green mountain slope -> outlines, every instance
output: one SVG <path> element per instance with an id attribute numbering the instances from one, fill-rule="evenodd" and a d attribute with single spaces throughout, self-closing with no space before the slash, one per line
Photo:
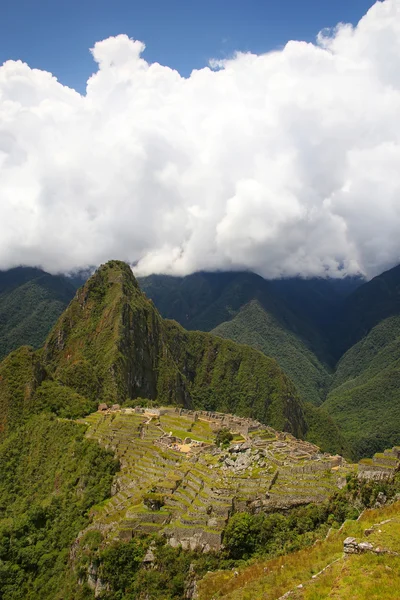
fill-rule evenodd
<path id="1" fill-rule="evenodd" d="M 355 457 L 369 456 L 387 446 L 399 444 L 400 418 L 400 316 L 387 318 L 374 327 L 366 337 L 352 347 L 339 361 L 330 392 L 323 407 L 335 420 L 352 448 Z"/>
<path id="2" fill-rule="evenodd" d="M 332 358 L 329 346 L 328 325 L 346 295 L 361 282 L 357 278 L 341 281 L 316 279 L 308 280 L 295 279 L 268 281 L 253 273 L 196 273 L 186 277 L 152 276 L 139 279 L 141 287 L 154 302 L 164 317 L 175 319 L 188 329 L 208 331 L 240 343 L 248 344 L 273 358 L 295 383 L 303 399 L 318 405 L 324 400 L 329 383 Z"/>
<path id="3" fill-rule="evenodd" d="M 297 435 L 304 435 L 307 427 L 303 415 L 303 409 L 292 383 L 284 374 L 275 361 L 250 348 L 201 332 L 187 332 L 174 322 L 163 321 L 153 304 L 141 291 L 128 265 L 117 261 L 112 261 L 100 268 L 78 292 L 49 335 L 43 350 L 34 352 L 28 348 L 22 348 L 9 356 L 0 366 L 0 420 L 4 432 L 19 425 L 32 414 L 46 409 L 64 417 L 75 417 L 86 414 L 96 407 L 100 401 L 115 403 L 142 397 L 167 404 L 224 410 L 258 418 L 279 429 L 285 429 Z"/>
<path id="4" fill-rule="evenodd" d="M 279 367 L 276 361 L 251 348 L 201 332 L 187 332 L 174 321 L 165 321 L 167 339 L 170 353 L 184 378 L 195 408 L 225 412 L 232 412 L 240 416 L 253 417 L 278 429 L 289 431 L 300 438 L 305 435 L 307 428 L 303 413 L 303 408 L 298 398 L 295 387 Z"/>
<path id="5" fill-rule="evenodd" d="M 332 417 L 322 408 L 316 408 L 312 405 L 320 405 L 330 384 L 330 376 L 325 368 L 299 338 L 289 331 L 285 330 L 271 315 L 267 313 L 257 301 L 253 301 L 243 307 L 233 319 L 222 324 L 213 330 L 213 334 L 249 345 L 276 359 L 279 365 L 295 384 L 304 402 L 304 407 L 307 425 L 307 439 L 328 451 L 348 455 L 349 448 Z"/>
<path id="6" fill-rule="evenodd" d="M 68 569 L 71 547 L 80 531 L 90 523 L 90 508 L 109 496 L 113 476 L 118 466 L 111 453 L 103 449 L 97 443 L 84 439 L 85 427 L 72 422 L 58 420 L 51 416 L 41 415 L 35 417 L 4 440 L 0 445 L 0 595 L 3 600 L 75 600 L 91 597 L 89 588 L 78 586 L 79 573 Z"/>
<path id="7" fill-rule="evenodd" d="M 38 348 L 43 344 L 52 326 L 73 297 L 76 291 L 74 285 L 67 278 L 60 276 L 53 276 L 38 269 L 20 267 L 6 272 L 0 272 L 0 360 L 13 350 L 22 345 L 28 345 Z"/>
<path id="8" fill-rule="evenodd" d="M 30 347 L 22 347 L 11 353 L 4 361 L 0 363 L 0 438 L 24 423 L 27 418 L 36 412 L 36 403 L 34 399 L 36 390 L 44 379 L 45 373 L 42 365 L 37 354 Z"/>
<path id="9" fill-rule="evenodd" d="M 207 573 L 197 586 L 198 600 L 211 600 L 215 598 L 223 600 L 245 600 L 256 599 L 281 600 L 285 598 L 296 600 L 394 600 L 400 597 L 400 504 L 398 502 L 388 506 L 363 512 L 357 521 L 347 519 L 340 529 L 333 529 L 310 547 L 298 550 L 294 544 L 292 551 L 283 556 L 262 560 L 254 560 L 247 564 L 240 565 L 236 570 L 223 570 Z M 365 543 L 367 550 L 353 553 L 343 553 L 345 538 L 353 538 L 356 544 Z M 266 535 L 268 545 L 271 534 Z"/>
<path id="10" fill-rule="evenodd" d="M 283 370 L 295 384 L 303 400 L 308 401 L 316 405 L 321 404 L 330 383 L 330 376 L 327 370 L 299 337 L 289 330 L 283 328 L 280 322 L 264 309 L 257 300 L 253 300 L 242 308 L 234 318 L 221 324 L 211 332 L 217 335 L 241 343 L 247 344 L 261 351 L 268 356 L 274 357 Z"/>
<path id="11" fill-rule="evenodd" d="M 330 351 L 320 324 L 329 320 L 342 301 L 345 294 L 344 288 L 333 280 L 312 279 L 308 280 L 293 279 L 268 281 L 253 273 L 227 272 L 229 273 L 196 273 L 183 278 L 158 275 L 139 278 L 139 283 L 146 295 L 153 300 L 163 317 L 177 320 L 187 329 L 212 330 L 222 323 L 233 318 L 242 307 L 253 300 L 257 300 L 265 310 L 286 329 L 301 339 L 319 358 L 323 362 L 331 362 Z"/>
<path id="12" fill-rule="evenodd" d="M 385 272 L 359 287 L 346 299 L 335 320 L 332 327 L 333 352 L 338 359 L 352 346 L 368 334 L 373 327 L 388 317 L 400 314 L 400 265 Z"/>

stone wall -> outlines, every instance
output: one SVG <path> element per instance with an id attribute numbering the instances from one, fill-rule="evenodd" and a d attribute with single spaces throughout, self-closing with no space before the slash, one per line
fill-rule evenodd
<path id="1" fill-rule="evenodd" d="M 258 430 L 264 430 L 268 428 L 266 426 L 253 419 L 240 417 L 234 415 L 210 411 L 196 411 L 177 407 L 176 412 L 181 416 L 191 417 L 195 421 L 199 419 L 206 420 L 215 426 L 216 429 L 227 428 L 233 433 L 240 434 L 247 437 L 250 432 Z"/>
<path id="2" fill-rule="evenodd" d="M 383 480 L 392 479 L 399 470 L 400 468 L 400 447 L 394 447 L 391 449 L 385 450 L 384 453 L 376 453 L 372 459 L 364 459 L 359 462 L 358 469 L 358 477 L 376 481 Z"/>

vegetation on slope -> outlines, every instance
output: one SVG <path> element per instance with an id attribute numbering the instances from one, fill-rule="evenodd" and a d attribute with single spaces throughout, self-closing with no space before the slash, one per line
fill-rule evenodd
<path id="1" fill-rule="evenodd" d="M 183 278 L 160 275 L 139 278 L 140 285 L 147 295 L 152 298 L 163 316 L 177 321 L 189 330 L 197 329 L 207 331 L 236 342 L 249 345 L 276 359 L 279 365 L 295 384 L 302 400 L 318 405 L 324 401 L 330 382 L 330 368 L 326 365 L 333 364 L 332 354 L 329 345 L 330 325 L 345 297 L 360 285 L 362 280 L 358 278 L 346 278 L 342 280 L 326 280 L 317 278 L 306 280 L 298 278 L 268 281 L 252 273 L 196 273 Z"/>
<path id="2" fill-rule="evenodd" d="M 6 434 L 24 423 L 27 418 L 36 412 L 34 402 L 35 391 L 42 381 L 44 377 L 44 372 L 39 360 L 38 354 L 28 347 L 22 347 L 11 353 L 0 365 L 0 438 Z"/>
<path id="3" fill-rule="evenodd" d="M 99 269 L 77 293 L 75 298 L 56 324 L 45 345 L 42 356 L 43 363 L 51 379 L 93 402 L 103 401 L 111 403 L 142 397 L 169 403 L 230 412 L 257 418 L 279 429 L 285 429 L 299 435 L 306 433 L 302 410 L 295 388 L 275 362 L 253 349 L 201 332 L 187 332 L 175 323 L 163 321 L 154 306 L 141 291 L 128 265 L 117 261 L 112 261 Z"/>
<path id="4" fill-rule="evenodd" d="M 262 513 L 252 514 L 245 512 L 237 513 L 230 519 L 224 532 L 224 549 L 229 558 L 238 560 L 266 556 L 273 557 L 290 553 L 312 544 L 318 539 L 325 537 L 330 527 L 337 528 L 346 520 L 352 520 L 357 519 L 362 509 L 374 507 L 378 495 L 384 493 L 386 498 L 393 499 L 400 489 L 400 478 L 393 481 L 377 482 L 361 480 L 352 475 L 348 475 L 346 487 L 332 495 L 326 502 L 319 504 L 311 504 L 293 509 L 285 513 L 276 512 L 271 514 Z"/>
<path id="5" fill-rule="evenodd" d="M 359 287 L 346 299 L 333 324 L 332 335 L 334 356 L 338 359 L 352 346 L 368 334 L 371 329 L 386 318 L 400 314 L 400 265 L 385 272 Z"/>
<path id="6" fill-rule="evenodd" d="M 168 344 L 175 363 L 184 375 L 195 407 L 203 409 L 232 413 L 242 416 L 252 417 L 269 424 L 276 429 L 289 431 L 300 437 L 305 433 L 305 425 L 302 408 L 298 401 L 295 388 L 274 360 L 269 358 L 247 346 L 234 343 L 203 332 L 187 332 L 174 321 L 165 321 Z"/>
<path id="7" fill-rule="evenodd" d="M 129 266 L 117 261 L 112 261 L 99 269 L 77 293 L 75 298 L 56 324 L 45 345 L 43 355 L 44 363 L 55 378 L 88 398 L 102 400 L 108 402 L 116 402 L 137 396 L 155 398 L 157 394 L 157 372 L 158 358 L 162 353 L 161 319 L 151 303 L 141 292 Z"/>
<path id="8" fill-rule="evenodd" d="M 264 560 L 250 561 L 241 565 L 235 570 L 222 570 L 215 573 L 208 573 L 198 585 L 199 600 L 210 600 L 215 597 L 224 600 L 249 600 L 253 598 L 267 598 L 271 600 L 277 600 L 290 591 L 293 600 L 322 600 L 330 598 L 340 600 L 351 598 L 366 600 L 373 598 L 390 600 L 400 596 L 399 557 L 395 554 L 386 554 L 380 555 L 369 553 L 347 557 L 343 554 L 343 542 L 348 536 L 352 536 L 397 553 L 400 548 L 400 506 L 398 502 L 383 508 L 368 510 L 356 521 L 348 519 L 339 530 L 333 529 L 325 539 L 321 539 L 312 545 L 296 552 Z M 364 531 L 378 524 L 371 536 L 364 538 Z"/>
<path id="9" fill-rule="evenodd" d="M 76 551 L 75 568 L 84 575 L 90 565 L 95 565 L 96 577 L 102 581 L 102 600 L 183 600 L 195 579 L 199 580 L 198 588 L 201 599 L 219 598 L 230 592 L 236 592 L 230 597 L 244 600 L 261 597 L 261 590 L 268 593 L 268 598 L 277 598 L 297 582 L 303 582 L 333 558 L 339 557 L 344 534 L 336 531 L 346 518 L 352 520 L 349 524 L 353 529 L 360 529 L 355 520 L 363 508 L 373 506 L 380 492 L 392 499 L 399 489 L 399 481 L 381 483 L 361 481 L 349 476 L 347 485 L 323 504 L 311 504 L 284 512 L 265 514 L 235 513 L 229 521 L 224 534 L 224 549 L 217 553 L 205 554 L 168 546 L 162 538 L 150 535 L 136 536 L 128 542 L 115 542 L 104 548 L 100 531 L 91 531 L 82 537 Z M 151 568 L 142 562 L 149 547 L 153 554 Z M 392 506 L 382 512 L 383 517 L 394 512 Z M 332 527 L 332 532 L 326 542 L 316 541 L 324 538 Z M 264 578 L 269 582 L 261 588 Z M 304 560 L 311 553 L 312 560 Z"/>
<path id="10" fill-rule="evenodd" d="M 52 276 L 39 269 L 21 267 L 4 272 L 0 272 L 0 360 L 5 357 L 8 353 L 22 345 L 28 345 L 38 348 L 42 346 L 52 326 L 75 294 L 75 287 L 67 278 L 60 276 Z"/>
<path id="11" fill-rule="evenodd" d="M 289 330 L 283 328 L 281 324 L 269 313 L 265 311 L 258 301 L 254 300 L 242 308 L 234 318 L 221 324 L 212 331 L 213 334 L 229 339 L 239 343 L 246 344 L 261 351 L 266 355 L 275 358 L 282 369 L 295 384 L 303 400 L 318 405 L 322 403 L 330 382 L 330 376 L 327 370 L 299 337 Z"/>
<path id="12" fill-rule="evenodd" d="M 308 402 L 303 404 L 305 418 L 307 425 L 306 440 L 318 446 L 323 452 L 327 452 L 333 454 L 339 454 L 347 458 L 351 457 L 352 453 L 351 447 L 349 442 L 334 419 L 323 406 L 316 407 Z"/>
<path id="13" fill-rule="evenodd" d="M 52 416 L 41 415 L 33 418 L 0 444 L 0 597 L 4 600 L 46 600 L 75 600 L 86 597 L 84 587 L 80 593 L 75 574 L 67 570 L 71 546 L 80 531 L 89 523 L 90 508 L 107 497 L 117 465 L 112 455 L 97 444 L 84 438 L 85 427 L 71 422 L 57 420 Z"/>
<path id="14" fill-rule="evenodd" d="M 358 459 L 399 443 L 400 415 L 400 316 L 394 316 L 386 319 L 373 328 L 368 335 L 349 350 L 339 362 L 330 393 L 323 407 L 336 421 L 352 449 L 353 456 Z"/>

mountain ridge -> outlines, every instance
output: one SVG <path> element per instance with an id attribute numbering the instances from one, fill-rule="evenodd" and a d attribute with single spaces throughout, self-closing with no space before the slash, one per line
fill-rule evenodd
<path id="1" fill-rule="evenodd" d="M 93 410 L 99 401 L 120 402 L 140 397 L 186 406 L 208 407 L 266 419 L 278 429 L 287 429 L 300 436 L 306 435 L 306 426 L 302 408 L 293 385 L 279 368 L 276 362 L 256 350 L 200 332 L 188 332 L 172 321 L 163 321 L 150 300 L 141 292 L 129 266 L 119 261 L 111 261 L 99 269 L 77 293 L 50 333 L 42 350 L 35 352 L 23 348 L 10 355 L 15 364 L 20 360 L 25 364 L 37 359 L 45 375 L 46 382 L 36 394 L 36 381 L 25 382 L 25 390 L 31 389 L 38 406 L 48 405 L 68 416 L 68 409 L 75 417 L 81 401 L 83 413 L 91 406 Z M 2 415 L 3 428 L 10 419 L 8 384 L 15 378 L 7 362 L 0 364 Z M 29 368 L 25 365 L 24 372 L 29 373 Z M 63 393 L 66 402 L 62 406 Z"/>

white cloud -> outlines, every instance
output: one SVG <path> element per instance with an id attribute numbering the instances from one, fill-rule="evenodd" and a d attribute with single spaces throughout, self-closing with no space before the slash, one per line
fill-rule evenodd
<path id="1" fill-rule="evenodd" d="M 114 257 L 138 263 L 138 271 L 183 274 L 199 270 L 248 268 L 268 277 L 296 275 L 336 275 L 361 271 L 370 276 L 400 261 L 400 1 L 388 0 L 375 4 L 357 26 L 341 25 L 320 34 L 315 44 L 291 41 L 282 50 L 263 55 L 239 54 L 228 60 L 194 72 L 186 79 L 168 67 L 147 63 L 142 57 L 144 44 L 122 35 L 96 43 L 91 53 L 99 68 L 89 80 L 85 97 L 60 84 L 51 74 L 31 68 L 22 62 L 7 61 L 0 69 L 0 269 L 21 264 L 40 265 L 53 272 L 97 264 Z"/>

